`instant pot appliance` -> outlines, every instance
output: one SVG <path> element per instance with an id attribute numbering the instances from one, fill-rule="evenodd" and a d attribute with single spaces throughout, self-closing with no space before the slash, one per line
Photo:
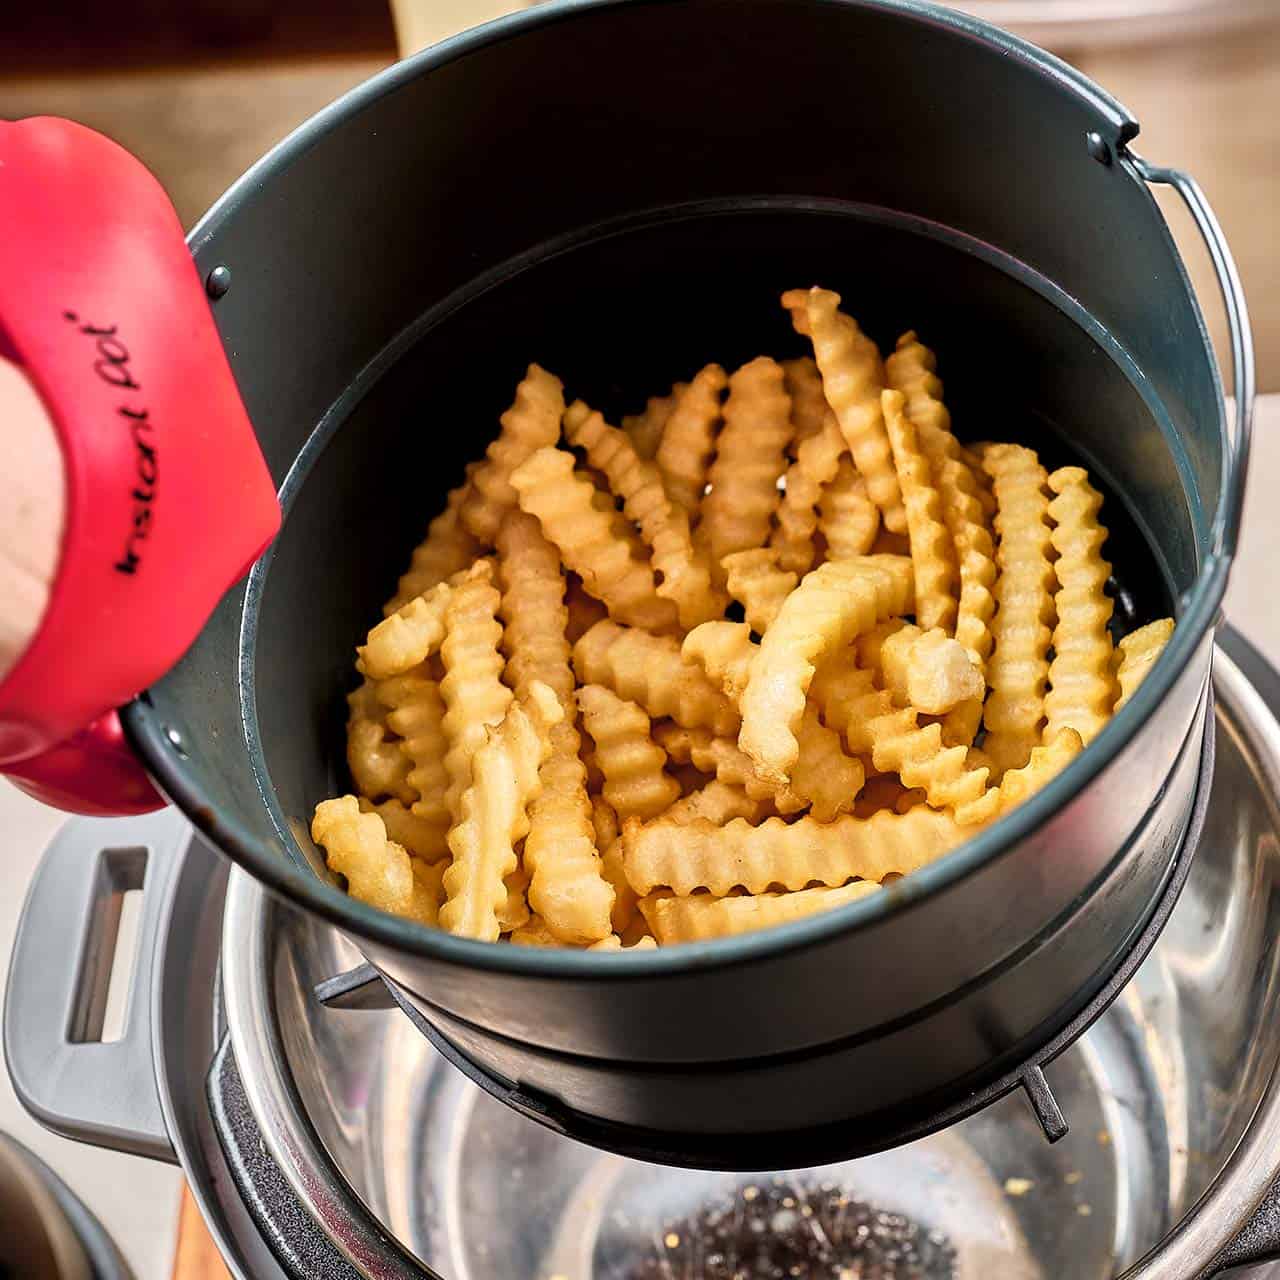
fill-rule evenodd
<path id="1" fill-rule="evenodd" d="M 234 187 L 189 237 L 194 274 L 167 250 L 163 269 L 204 288 L 192 373 L 244 402 L 211 492 L 187 488 L 210 558 L 165 644 L 147 649 L 148 687 L 127 701 L 77 668 L 76 705 L 107 717 L 69 743 L 48 740 L 74 709 L 65 697 L 44 717 L 40 681 L 21 663 L 0 691 L 5 769 L 37 793 L 109 812 L 172 800 L 205 844 L 238 863 L 224 916 L 180 921 L 175 897 L 152 883 L 155 949 L 176 933 L 187 983 L 149 1010 L 154 1030 L 200 1050 L 177 1069 L 157 1058 L 160 1093 L 133 1125 L 85 1123 L 145 1153 L 162 1153 L 211 1065 L 214 1014 L 195 1016 L 214 969 L 190 943 L 227 930 L 220 1001 L 230 1037 L 213 1068 L 202 1149 L 219 1187 L 284 1258 L 304 1257 L 255 1177 L 302 1192 L 286 1216 L 368 1275 L 418 1259 L 450 1276 L 521 1274 L 434 1252 L 436 1238 L 548 1258 L 566 1275 L 589 1266 L 696 1268 L 697 1260 L 647 1260 L 623 1227 L 694 1241 L 768 1208 L 771 1239 L 794 1212 L 812 1227 L 890 1232 L 884 1248 L 963 1260 L 966 1234 L 841 1173 L 783 1194 L 694 1172 L 812 1167 L 851 1157 L 902 1160 L 1030 1101 L 1038 1133 L 1067 1141 L 1062 1055 L 1096 1019 L 1132 1013 L 1142 1100 L 1171 1061 L 1133 984 L 1190 879 L 1212 867 L 1213 822 L 1235 824 L 1241 808 L 1213 802 L 1215 736 L 1267 737 L 1256 692 L 1213 711 L 1214 628 L 1237 540 L 1253 403 L 1252 349 L 1241 289 L 1218 226 L 1193 180 L 1136 154 L 1137 122 L 1096 86 L 1041 51 L 956 12 L 894 0 L 588 0 L 543 6 L 439 45 L 375 78 L 303 127 Z M 481 453 L 518 371 L 535 358 L 587 399 L 612 407 L 711 354 L 726 364 L 796 341 L 774 299 L 783 288 L 816 279 L 838 289 L 882 345 L 913 325 L 940 351 L 957 429 L 1031 442 L 1048 461 L 1081 459 L 1107 490 L 1117 614 L 1127 626 L 1176 612 L 1175 637 L 1136 695 L 1071 766 L 1015 813 L 932 866 L 848 908 L 757 935 L 625 956 L 484 946 L 375 913 L 333 884 L 306 832 L 313 803 L 344 788 L 339 713 L 353 646 L 465 462 Z M 46 394 L 69 454 L 83 447 L 83 404 L 58 390 L 73 361 L 57 337 L 78 323 L 24 311 L 42 267 L 66 262 L 64 234 L 120 188 L 85 181 L 86 151 L 116 178 L 135 169 L 60 121 L 0 127 L 0 212 L 18 208 L 38 250 L 0 260 L 0 312 L 11 346 Z M 1247 1121 L 1175 1162 L 1154 1100 L 1151 1140 L 1177 1167 L 1157 1225 L 1117 1151 L 1109 1276 L 1156 1246 L 1212 1260 L 1262 1198 L 1271 1169 L 1238 1164 Z M 74 1133 L 43 1081 L 101 1080 L 114 1047 L 95 1046 L 99 1067 L 36 1028 L 38 976 L 58 968 L 35 918 L 42 900 L 87 917 L 111 880 L 63 873 L 61 894 L 34 894 L 23 937 L 42 962 L 16 965 L 6 1031 L 14 1079 L 39 1115 Z M 1149 187 L 1174 186 L 1207 238 L 1231 325 L 1236 395 L 1229 409 L 1193 291 Z M 45 666 L 93 627 L 116 642 L 122 590 L 146 593 L 145 574 L 106 594 L 74 594 L 60 578 L 34 654 Z M 149 876 L 203 876 L 196 898 L 211 907 L 210 870 L 175 817 L 110 828 L 111 849 L 152 849 Z M 509 1207 L 489 1232 L 467 1221 L 520 1179 L 531 1202 L 554 1190 L 546 1160 L 585 1171 L 533 1220 Z M 177 575 L 191 556 L 157 505 L 146 551 Z M 1236 1217 L 1193 1229 L 1192 1203 L 1231 1172 Z M 284 526 L 242 582 L 213 598 L 274 527 L 259 465 L 277 488 Z M 163 358 L 154 318 L 124 289 L 115 299 Z M 233 544 L 218 542 L 236 481 L 251 498 Z M 1115 1092 L 1110 1055 L 1080 1087 L 1101 1107 Z M 73 531 L 95 492 L 88 466 L 68 493 Z M 560 1212 L 595 1233 L 553 1242 L 539 1234 Z M 108 248 L 146 256 L 155 246 L 118 223 Z M 1050 1215 L 1072 1249 L 1093 1202 L 1069 1200 L 1081 1222 Z M 437 1157 L 452 1188 L 422 1202 Z M 173 412 L 199 415 L 199 399 L 173 386 Z M 1245 1051 L 1244 1027 L 1226 1050 L 1233 1082 Z M 645 1185 L 642 1160 L 685 1168 Z M 491 1153 L 472 1187 L 468 1152 Z M 114 462 L 136 466 L 128 435 Z M 1202 1015 L 1225 1017 L 1220 990 Z"/>

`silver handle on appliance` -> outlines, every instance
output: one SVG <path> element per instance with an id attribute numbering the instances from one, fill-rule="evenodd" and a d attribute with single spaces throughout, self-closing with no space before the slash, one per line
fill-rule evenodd
<path id="1" fill-rule="evenodd" d="M 1225 465 L 1213 530 L 1213 554 L 1221 557 L 1226 547 L 1235 545 L 1240 529 L 1256 392 L 1255 357 L 1251 326 L 1241 279 L 1219 222 L 1198 183 L 1187 173 L 1150 164 L 1129 150 L 1125 154 L 1145 183 L 1171 186 L 1181 197 L 1204 240 L 1221 290 L 1228 326 L 1232 354 L 1235 408 L 1234 433 L 1229 440 L 1233 465 Z"/>
<path id="2" fill-rule="evenodd" d="M 171 809 L 132 819 L 79 819 L 66 825 L 44 855 L 27 895 L 13 950 L 3 1017 L 3 1050 L 16 1093 L 25 1108 L 46 1128 L 77 1141 L 176 1163 L 157 1088 L 153 1055 L 153 977 L 168 895 L 166 891 L 190 836 L 190 826 Z M 102 1029 L 124 894 L 140 889 L 142 902 L 121 1038 L 103 1042 Z"/>

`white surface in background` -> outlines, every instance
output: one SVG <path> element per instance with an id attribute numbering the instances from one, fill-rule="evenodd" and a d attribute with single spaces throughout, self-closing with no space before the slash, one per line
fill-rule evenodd
<path id="1" fill-rule="evenodd" d="M 170 1275 L 181 1174 L 172 1167 L 82 1146 L 45 1132 L 21 1110 L 7 1077 L 0 1074 L 0 1129 L 12 1133 L 49 1163 L 85 1201 L 116 1240 L 140 1280 L 164 1280 Z M 1280 665 L 1280 562 L 1280 395 L 1260 400 L 1241 559 L 1228 592 L 1227 616 L 1274 662 Z M 62 819 L 0 781 L 0 865 L 5 877 L 0 895 L 0 996 L 6 979 L 8 957 L 25 890 L 41 854 Z"/>

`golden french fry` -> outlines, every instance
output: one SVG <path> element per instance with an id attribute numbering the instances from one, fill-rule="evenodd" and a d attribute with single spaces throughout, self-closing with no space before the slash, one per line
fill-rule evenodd
<path id="1" fill-rule="evenodd" d="M 722 827 L 732 819 L 741 819 L 755 825 L 775 811 L 767 801 L 753 799 L 740 787 L 714 779 L 703 787 L 676 801 L 662 816 L 670 822 L 686 823 L 701 819 Z"/>
<path id="2" fill-rule="evenodd" d="M 835 888 L 814 888 L 791 893 L 770 893 L 722 898 L 708 896 L 688 897 L 655 896 L 642 900 L 640 905 L 661 946 L 725 937 L 788 923 L 824 911 L 835 909 L 879 891 L 880 885 L 863 880 Z"/>
<path id="3" fill-rule="evenodd" d="M 402 915 L 410 911 L 414 897 L 414 881 L 409 854 L 399 845 L 388 840 L 382 818 L 374 813 L 361 813 L 357 797 L 349 795 L 322 802 L 316 807 L 311 828 L 313 840 L 325 849 L 328 868 L 346 878 L 350 896 L 380 910 Z"/>
<path id="4" fill-rule="evenodd" d="M 1108 627 L 1114 605 L 1104 590 L 1112 568 L 1100 552 L 1108 533 L 1098 519 L 1102 499 L 1081 467 L 1064 467 L 1049 474 L 1048 485 L 1056 496 L 1048 504 L 1047 513 L 1054 526 L 1050 538 L 1058 555 L 1053 567 L 1058 586 L 1054 601 L 1057 621 L 1052 640 L 1054 657 L 1048 671 L 1049 687 L 1044 703 L 1046 722 L 1043 735 L 1045 742 L 1053 741 L 1061 728 L 1074 728 L 1087 745 L 1108 721 L 1116 695 L 1113 667 L 1113 647 Z"/>
<path id="5" fill-rule="evenodd" d="M 539 792 L 539 769 L 551 752 L 550 727 L 563 720 L 563 710 L 555 693 L 547 686 L 534 681 L 527 704 L 512 703 L 498 728 L 488 731 L 472 762 L 472 779 L 461 800 L 461 820 L 448 832 L 453 861 L 443 876 L 446 899 L 439 912 L 439 926 L 455 935 L 496 941 L 502 931 L 498 911 L 509 899 L 509 886 L 504 882 L 519 865 L 514 845 L 529 833 L 527 807 Z"/>
<path id="6" fill-rule="evenodd" d="M 432 927 L 438 927 L 438 912 L 444 897 L 443 876 L 448 864 L 447 859 L 429 863 L 412 856 L 410 860 L 414 884 L 412 897 L 407 910 L 402 913 L 405 917 Z"/>
<path id="7" fill-rule="evenodd" d="M 435 853 L 428 853 L 426 848 L 413 850 L 429 860 L 448 856 L 446 837 L 452 818 L 447 802 L 449 775 L 444 762 L 448 744 L 444 729 L 445 708 L 438 682 L 418 669 L 381 681 L 375 686 L 378 699 L 387 709 L 386 718 L 387 726 L 400 736 L 400 749 L 412 765 L 406 779 L 415 794 L 411 812 L 424 829 L 432 832 L 429 846 Z"/>
<path id="8" fill-rule="evenodd" d="M 885 687 L 898 707 L 912 706 L 921 714 L 944 715 L 967 701 L 977 700 L 980 707 L 985 691 L 985 680 L 963 645 L 937 628 L 926 631 L 907 625 L 885 640 L 881 653 Z"/>
<path id="9" fill-rule="evenodd" d="M 638 455 L 646 461 L 653 460 L 671 416 L 680 398 L 688 389 L 687 385 L 677 383 L 669 395 L 650 398 L 644 411 L 637 415 L 627 415 L 622 420 L 622 428 L 630 439 Z"/>
<path id="10" fill-rule="evenodd" d="M 585 944 L 609 934 L 613 892 L 605 880 L 596 848 L 576 720 L 575 684 L 566 629 L 569 613 L 563 601 L 565 586 L 557 551 L 545 539 L 536 520 L 522 511 L 509 512 L 498 533 L 499 566 L 504 588 L 501 613 L 505 621 L 504 644 L 508 654 L 506 676 L 520 698 L 529 698 L 533 682 L 542 682 L 556 694 L 566 718 L 550 729 L 551 751 L 540 771 L 540 791 L 529 807 L 529 828 L 524 847 L 524 863 L 530 877 L 527 899 L 552 932 L 564 943 Z"/>
<path id="11" fill-rule="evenodd" d="M 362 796 L 358 798 L 361 813 L 375 813 L 382 819 L 388 838 L 400 845 L 424 865 L 437 863 L 448 856 L 448 848 L 439 824 L 417 816 L 398 800 L 390 799 L 376 804 Z"/>
<path id="12" fill-rule="evenodd" d="M 652 630 L 669 629 L 676 621 L 675 605 L 658 597 L 651 567 L 632 558 L 628 544 L 615 536 L 609 515 L 595 508 L 593 497 L 596 491 L 588 479 L 575 473 L 573 454 L 561 449 L 543 448 L 536 452 L 510 475 L 522 508 L 539 519 L 545 536 L 559 548 L 564 564 L 580 576 L 586 589 L 605 603 L 613 617 Z"/>
<path id="13" fill-rule="evenodd" d="M 937 627 L 949 632 L 954 628 L 957 611 L 958 571 L 954 544 L 942 518 L 941 500 L 927 460 L 919 446 L 914 427 L 903 411 L 904 398 L 899 391 L 885 391 L 882 396 L 882 409 L 900 485 L 910 535 L 909 540 L 915 575 L 916 614 L 920 626 L 927 631 Z"/>
<path id="14" fill-rule="evenodd" d="M 809 801 L 789 787 L 778 785 L 761 777 L 756 771 L 753 763 L 732 738 L 715 736 L 707 729 L 690 729 L 671 722 L 653 727 L 654 738 L 672 760 L 692 764 L 703 773 L 712 775 L 724 784 L 741 788 L 751 800 L 768 801 L 781 814 L 796 813 L 808 807 Z"/>
<path id="15" fill-rule="evenodd" d="M 877 881 L 890 871 L 907 873 L 931 862 L 962 841 L 966 834 L 950 815 L 921 806 L 901 815 L 883 811 L 864 821 L 847 815 L 825 824 L 806 816 L 789 823 L 773 817 L 754 827 L 740 818 L 720 827 L 704 820 L 681 825 L 663 818 L 643 824 L 636 821 L 625 823 L 622 841 L 625 870 L 633 888 L 642 895 L 664 886 L 683 896 L 703 888 L 720 897 L 739 885 L 751 893 L 761 893 L 775 885 L 797 890 L 815 882 L 837 887 L 853 877 Z"/>
<path id="16" fill-rule="evenodd" d="M 821 515 L 820 530 L 826 542 L 826 552 L 828 560 L 845 560 L 870 553 L 881 526 L 880 512 L 867 493 L 865 480 L 857 471 L 849 457 L 843 457 L 839 463 L 835 477 L 823 490 L 819 503 Z"/>
<path id="17" fill-rule="evenodd" d="M 854 319 L 839 310 L 840 296 L 832 291 L 817 288 L 787 292 L 781 302 L 792 314 L 794 327 L 811 339 L 826 398 L 834 412 L 859 473 L 865 478 L 869 495 L 880 510 L 886 527 L 895 532 L 906 532 L 906 517 L 883 418 L 880 394 L 884 387 L 884 371 L 876 344 L 863 334 Z"/>
<path id="18" fill-rule="evenodd" d="M 987 731 L 983 749 L 994 762 L 999 774 L 1027 763 L 1032 748 L 1040 743 L 1054 607 L 1051 589 L 1054 578 L 1047 511 L 1046 474 L 1034 452 L 1021 446 L 1000 444 L 986 448 L 982 466 L 993 479 L 998 507 L 995 522 L 998 535 L 997 560 L 1000 572 L 993 589 L 997 608 L 992 620 L 993 650 L 986 669 L 990 692 L 983 712 Z"/>
<path id="19" fill-rule="evenodd" d="M 729 379 L 729 395 L 724 407 L 724 424 L 717 442 L 717 453 L 708 475 L 712 490 L 702 500 L 699 539 L 709 550 L 718 584 L 722 557 L 736 551 L 760 547 L 768 541 L 772 516 L 779 503 L 778 481 L 786 469 L 786 448 L 792 433 L 790 399 L 786 392 L 782 367 L 771 359 L 762 356 L 736 370 Z"/>
<path id="20" fill-rule="evenodd" d="M 858 636 L 851 647 L 858 667 L 871 673 L 879 687 L 888 687 L 883 660 L 885 645 L 898 633 L 910 627 L 912 634 L 919 634 L 919 630 L 899 617 L 891 617 L 875 625 Z"/>
<path id="21" fill-rule="evenodd" d="M 912 604 L 912 573 L 910 561 L 898 557 L 866 558 L 828 563 L 809 573 L 787 599 L 779 615 L 764 636 L 741 699 L 742 727 L 738 742 L 765 778 L 787 781 L 800 751 L 796 735 L 803 714 L 806 695 L 818 663 L 852 643 L 856 636 L 884 618 L 910 611 Z"/>
<path id="22" fill-rule="evenodd" d="M 573 708 L 574 678 L 570 665 L 570 646 L 567 638 L 568 612 L 565 602 L 565 582 L 557 549 L 545 538 L 537 519 L 518 509 L 508 513 L 497 533 L 498 571 L 502 592 L 500 613 L 504 626 L 501 646 L 506 655 L 505 679 L 518 696 L 526 696 L 532 681 L 540 681 L 554 690 L 568 716 Z"/>
<path id="23" fill-rule="evenodd" d="M 503 879 L 505 898 L 496 909 L 496 916 L 501 933 L 508 934 L 528 924 L 532 916 L 526 895 L 530 884 L 530 877 L 526 868 L 518 863 L 517 868 Z"/>
<path id="24" fill-rule="evenodd" d="M 984 823 L 1007 813 L 1045 785 L 1083 750 L 1084 743 L 1075 728 L 1068 727 L 1059 730 L 1051 740 L 1032 749 L 1028 763 L 1023 767 L 1007 771 L 998 788 L 993 788 L 971 803 L 956 810 L 957 821 L 964 825 Z"/>
<path id="25" fill-rule="evenodd" d="M 626 945 L 618 934 L 610 934 L 609 936 L 587 948 L 588 950 L 597 951 L 651 950 L 656 948 L 658 944 L 655 938 L 651 936 L 644 936 Z"/>
<path id="26" fill-rule="evenodd" d="M 425 594 L 414 598 L 375 626 L 369 633 L 365 644 L 357 649 L 358 659 L 357 668 L 371 679 L 380 680 L 403 673 L 422 662 L 437 650 L 444 635 L 446 610 L 451 593 L 448 583 L 440 583 Z"/>
<path id="27" fill-rule="evenodd" d="M 1116 675 L 1119 692 L 1115 707 L 1116 712 L 1132 697 L 1155 663 L 1174 632 L 1174 621 L 1170 618 L 1163 618 L 1138 629 L 1119 642 L 1119 660 Z"/>
<path id="28" fill-rule="evenodd" d="M 959 563 L 960 589 L 955 636 L 978 661 L 984 670 L 993 642 L 990 626 L 995 609 L 995 600 L 992 592 L 997 576 L 994 547 L 980 495 L 982 491 L 969 467 L 960 458 L 943 458 L 938 467 L 944 514 L 955 544 Z"/>
<path id="29" fill-rule="evenodd" d="M 728 382 L 725 370 L 717 364 L 710 364 L 700 371 L 677 400 L 665 425 L 655 458 L 671 501 L 683 509 L 692 521 L 698 514 L 707 485 L 709 469 L 721 420 L 723 394 Z"/>
<path id="30" fill-rule="evenodd" d="M 811 803 L 811 816 L 822 823 L 852 809 L 865 780 L 865 770 L 861 761 L 845 753 L 839 733 L 822 723 L 816 705 L 810 704 L 806 708 L 797 732 L 798 754 L 791 772 L 790 790 Z"/>
<path id="31" fill-rule="evenodd" d="M 619 698 L 612 690 L 597 684 L 586 684 L 577 694 L 584 727 L 593 740 L 604 779 L 603 795 L 621 821 L 631 817 L 651 818 L 662 812 L 680 797 L 679 785 L 665 772 L 666 754 L 652 741 L 649 717 L 636 703 Z"/>
<path id="32" fill-rule="evenodd" d="M 408 781 L 411 763 L 390 731 L 386 721 L 385 710 L 379 702 L 373 685 L 367 680 L 348 696 L 349 714 L 347 725 L 347 763 L 356 789 L 371 800 L 388 796 L 410 806 L 418 795 Z"/>
<path id="33" fill-rule="evenodd" d="M 683 658 L 701 668 L 714 685 L 718 685 L 730 701 L 736 706 L 747 686 L 751 665 L 759 648 L 750 638 L 751 629 L 748 624 L 725 621 L 714 621 L 703 624 L 689 632 L 680 647 Z M 736 732 L 739 722 L 735 714 L 734 724 L 725 732 Z"/>
<path id="34" fill-rule="evenodd" d="M 725 601 L 712 587 L 710 567 L 702 551 L 693 547 L 687 512 L 668 497 L 658 466 L 641 458 L 625 433 L 608 425 L 599 413 L 577 400 L 565 413 L 564 424 L 566 442 L 585 451 L 589 463 L 605 475 L 614 494 L 622 501 L 626 517 L 635 523 L 652 553 L 652 567 L 658 575 L 656 593 L 675 604 L 681 627 L 686 629 L 724 613 Z"/>
<path id="35" fill-rule="evenodd" d="M 782 554 L 778 548 L 768 547 L 735 552 L 723 557 L 721 562 L 729 595 L 743 606 L 747 622 L 754 633 L 762 635 L 773 622 L 787 597 L 800 581 L 798 575 L 781 567 Z"/>
<path id="36" fill-rule="evenodd" d="M 383 608 L 384 615 L 391 615 L 403 606 L 468 566 L 482 553 L 483 547 L 463 527 L 459 518 L 459 509 L 471 491 L 471 478 L 478 463 L 467 467 L 467 477 L 464 483 L 450 492 L 445 509 L 430 523 L 424 540 L 413 552 L 410 567 L 399 581 L 397 593 Z"/>
<path id="37" fill-rule="evenodd" d="M 605 619 L 580 638 L 573 650 L 573 665 L 582 683 L 603 685 L 625 699 L 638 703 L 653 718 L 670 718 L 689 728 L 704 727 L 721 736 L 736 734 L 740 721 L 736 708 L 695 662 L 684 659 L 679 642 L 674 637 L 658 636 Z"/>
<path id="38" fill-rule="evenodd" d="M 793 438 L 790 452 L 794 456 L 800 443 L 823 430 L 825 420 L 830 410 L 823 388 L 821 376 L 816 362 L 810 355 L 781 362 L 785 377 L 785 386 L 792 403 Z"/>
<path id="39" fill-rule="evenodd" d="M 799 442 L 795 450 L 795 460 L 786 472 L 784 492 L 777 510 L 777 522 L 769 544 L 778 551 L 780 567 L 798 574 L 805 573 L 812 567 L 815 553 L 814 536 L 819 524 L 819 507 L 824 493 L 839 474 L 842 459 L 849 456 L 848 449 L 834 414 L 827 409 L 820 429 Z M 793 422 L 799 422 L 800 414 L 793 411 Z M 875 510 L 868 497 L 865 503 Z"/>
<path id="40" fill-rule="evenodd" d="M 625 876 L 618 818 L 609 804 L 600 794 L 592 797 L 592 815 L 596 846 L 601 857 L 604 878 L 614 892 L 611 920 L 613 930 L 622 935 L 635 920 L 637 896 Z"/>
<path id="41" fill-rule="evenodd" d="M 446 674 L 439 687 L 446 707 L 443 724 L 447 746 L 444 762 L 449 781 L 445 802 L 454 825 L 462 820 L 461 800 L 472 779 L 472 758 L 487 738 L 487 730 L 501 723 L 512 701 L 512 692 L 501 680 L 504 664 L 499 648 L 503 629 L 497 617 L 501 596 L 492 583 L 492 566 L 488 560 L 478 561 L 454 590 L 446 616 L 447 630 L 441 649 Z"/>
<path id="42" fill-rule="evenodd" d="M 464 498 L 459 511 L 461 522 L 471 535 L 492 546 L 504 515 L 518 503 L 511 481 L 511 474 L 539 449 L 555 445 L 559 439 L 561 419 L 565 408 L 562 382 L 533 363 L 517 389 L 514 403 L 501 417 L 499 434 L 488 447 L 485 459 L 474 472 L 471 493 Z"/>
<path id="43" fill-rule="evenodd" d="M 564 945 L 548 927 L 546 921 L 534 914 L 530 914 L 528 921 L 510 931 L 510 941 L 513 945 L 522 946 L 553 948 Z"/>

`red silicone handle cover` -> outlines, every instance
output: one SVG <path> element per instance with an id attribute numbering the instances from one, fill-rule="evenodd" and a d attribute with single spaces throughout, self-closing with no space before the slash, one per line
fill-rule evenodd
<path id="1" fill-rule="evenodd" d="M 26 783 L 39 787 L 41 754 L 65 743 L 50 763 L 60 793 L 75 798 L 76 752 L 83 761 L 85 798 L 99 813 L 109 809 L 109 788 L 92 763 L 111 734 L 90 726 L 163 675 L 185 653 L 225 590 L 243 575 L 278 530 L 280 513 L 273 484 L 240 397 L 176 213 L 159 184 L 140 162 L 107 138 L 67 120 L 36 118 L 0 125 L 0 342 L 26 370 L 50 414 L 65 457 L 66 519 L 57 574 L 43 620 L 29 647 L 0 687 L 0 770 L 21 762 Z M 125 779 L 120 808 L 137 810 L 138 797 Z M 107 745 L 108 771 L 121 767 L 119 751 Z"/>

